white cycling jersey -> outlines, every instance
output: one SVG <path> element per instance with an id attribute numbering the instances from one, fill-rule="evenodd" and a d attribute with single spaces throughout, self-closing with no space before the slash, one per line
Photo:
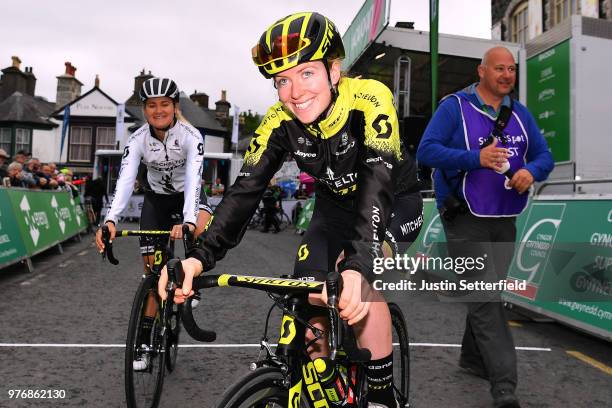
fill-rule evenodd
<path id="1" fill-rule="evenodd" d="M 119 177 L 111 207 L 106 216 L 105 221 L 112 221 L 116 223 L 119 215 L 126 206 L 132 194 L 140 162 L 147 166 L 147 179 L 153 192 L 166 195 L 184 193 L 183 222 L 196 223 L 199 206 L 204 147 L 202 137 L 198 130 L 192 126 L 177 120 L 176 124 L 166 132 L 165 141 L 161 141 L 151 134 L 151 129 L 148 123 L 144 125 L 131 135 L 124 149 Z"/>

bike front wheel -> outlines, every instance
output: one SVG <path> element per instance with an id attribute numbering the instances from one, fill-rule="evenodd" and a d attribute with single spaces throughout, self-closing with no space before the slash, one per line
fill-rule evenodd
<path id="1" fill-rule="evenodd" d="M 280 369 L 271 367 L 264 367 L 251 372 L 227 389 L 216 406 L 219 408 L 281 408 L 292 407 L 295 405 L 288 401 L 289 395 L 287 387 L 283 385 L 284 377 Z"/>
<path id="2" fill-rule="evenodd" d="M 409 345 L 408 333 L 403 313 L 398 305 L 394 303 L 388 303 L 392 322 L 392 329 L 394 380 L 394 387 L 397 401 L 400 403 L 400 407 L 409 407 L 410 364 Z"/>
<path id="3" fill-rule="evenodd" d="M 170 314 L 167 330 L 165 332 L 163 340 L 163 348 L 165 352 L 166 366 L 167 370 L 171 373 L 176 365 L 179 343 L 179 337 L 181 329 L 181 323 L 183 306 L 172 303 L 172 310 Z"/>
<path id="4" fill-rule="evenodd" d="M 131 408 L 156 408 L 159 404 L 163 385 L 165 365 L 164 347 L 161 335 L 161 327 L 159 315 L 154 320 L 150 336 L 145 340 L 142 335 L 144 314 L 148 303 L 152 297 L 156 299 L 157 281 L 153 275 L 148 275 L 141 281 L 132 306 L 125 352 L 125 386 L 127 406 Z M 134 360 L 144 358 L 148 361 L 145 370 L 134 371 Z"/>

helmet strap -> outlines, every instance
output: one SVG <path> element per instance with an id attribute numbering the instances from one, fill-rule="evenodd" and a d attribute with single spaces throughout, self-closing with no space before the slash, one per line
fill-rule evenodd
<path id="1" fill-rule="evenodd" d="M 331 99 L 329 105 L 319 116 L 313 123 L 318 123 L 327 117 L 329 113 L 332 109 L 335 103 L 338 96 L 337 88 L 333 86 L 330 71 L 329 60 L 325 59 L 321 62 L 323 62 L 326 72 L 328 81 L 328 85 L 330 90 L 331 95 Z"/>
<path id="2" fill-rule="evenodd" d="M 177 121 L 176 115 L 174 115 L 172 122 L 167 126 L 163 128 L 156 128 L 151 125 L 150 125 L 153 130 L 159 131 L 166 132 L 173 127 L 174 127 Z"/>

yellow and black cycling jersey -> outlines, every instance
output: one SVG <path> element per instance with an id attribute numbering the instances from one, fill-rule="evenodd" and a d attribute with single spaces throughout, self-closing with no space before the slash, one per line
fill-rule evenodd
<path id="1" fill-rule="evenodd" d="M 244 159 L 244 164 L 235 182 L 218 206 L 201 245 L 190 254 L 203 262 L 205 270 L 211 269 L 227 250 L 237 245 L 269 182 L 288 156 L 293 156 L 299 168 L 316 179 L 316 195 L 324 195 L 340 206 L 356 209 L 354 223 L 346 227 L 354 229 L 353 240 L 342 244 L 347 255 L 340 270 L 353 269 L 367 274 L 370 269 L 372 255 L 376 252 L 385 235 L 385 228 L 390 217 L 394 195 L 417 188 L 415 164 L 402 147 L 399 134 L 398 121 L 391 92 L 384 84 L 374 80 L 342 78 L 338 88 L 338 96 L 328 116 L 314 124 L 303 125 L 280 101 L 270 108 L 255 133 Z"/>

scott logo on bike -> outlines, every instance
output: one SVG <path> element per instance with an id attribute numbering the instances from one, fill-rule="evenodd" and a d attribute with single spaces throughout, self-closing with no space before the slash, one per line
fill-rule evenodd
<path id="1" fill-rule="evenodd" d="M 296 331 L 294 320 L 293 316 L 288 315 L 284 315 L 281 326 L 281 333 L 279 341 L 279 344 L 283 344 L 287 345 L 290 344 L 295 337 Z"/>
<path id="2" fill-rule="evenodd" d="M 158 265 L 162 264 L 163 258 L 163 256 L 162 251 L 158 250 L 159 251 L 155 251 L 154 256 L 154 265 Z"/>
<path id="3" fill-rule="evenodd" d="M 298 259 L 299 261 L 303 261 L 308 257 L 309 253 L 309 251 L 307 247 L 307 244 L 304 244 L 300 246 L 298 250 Z"/>

